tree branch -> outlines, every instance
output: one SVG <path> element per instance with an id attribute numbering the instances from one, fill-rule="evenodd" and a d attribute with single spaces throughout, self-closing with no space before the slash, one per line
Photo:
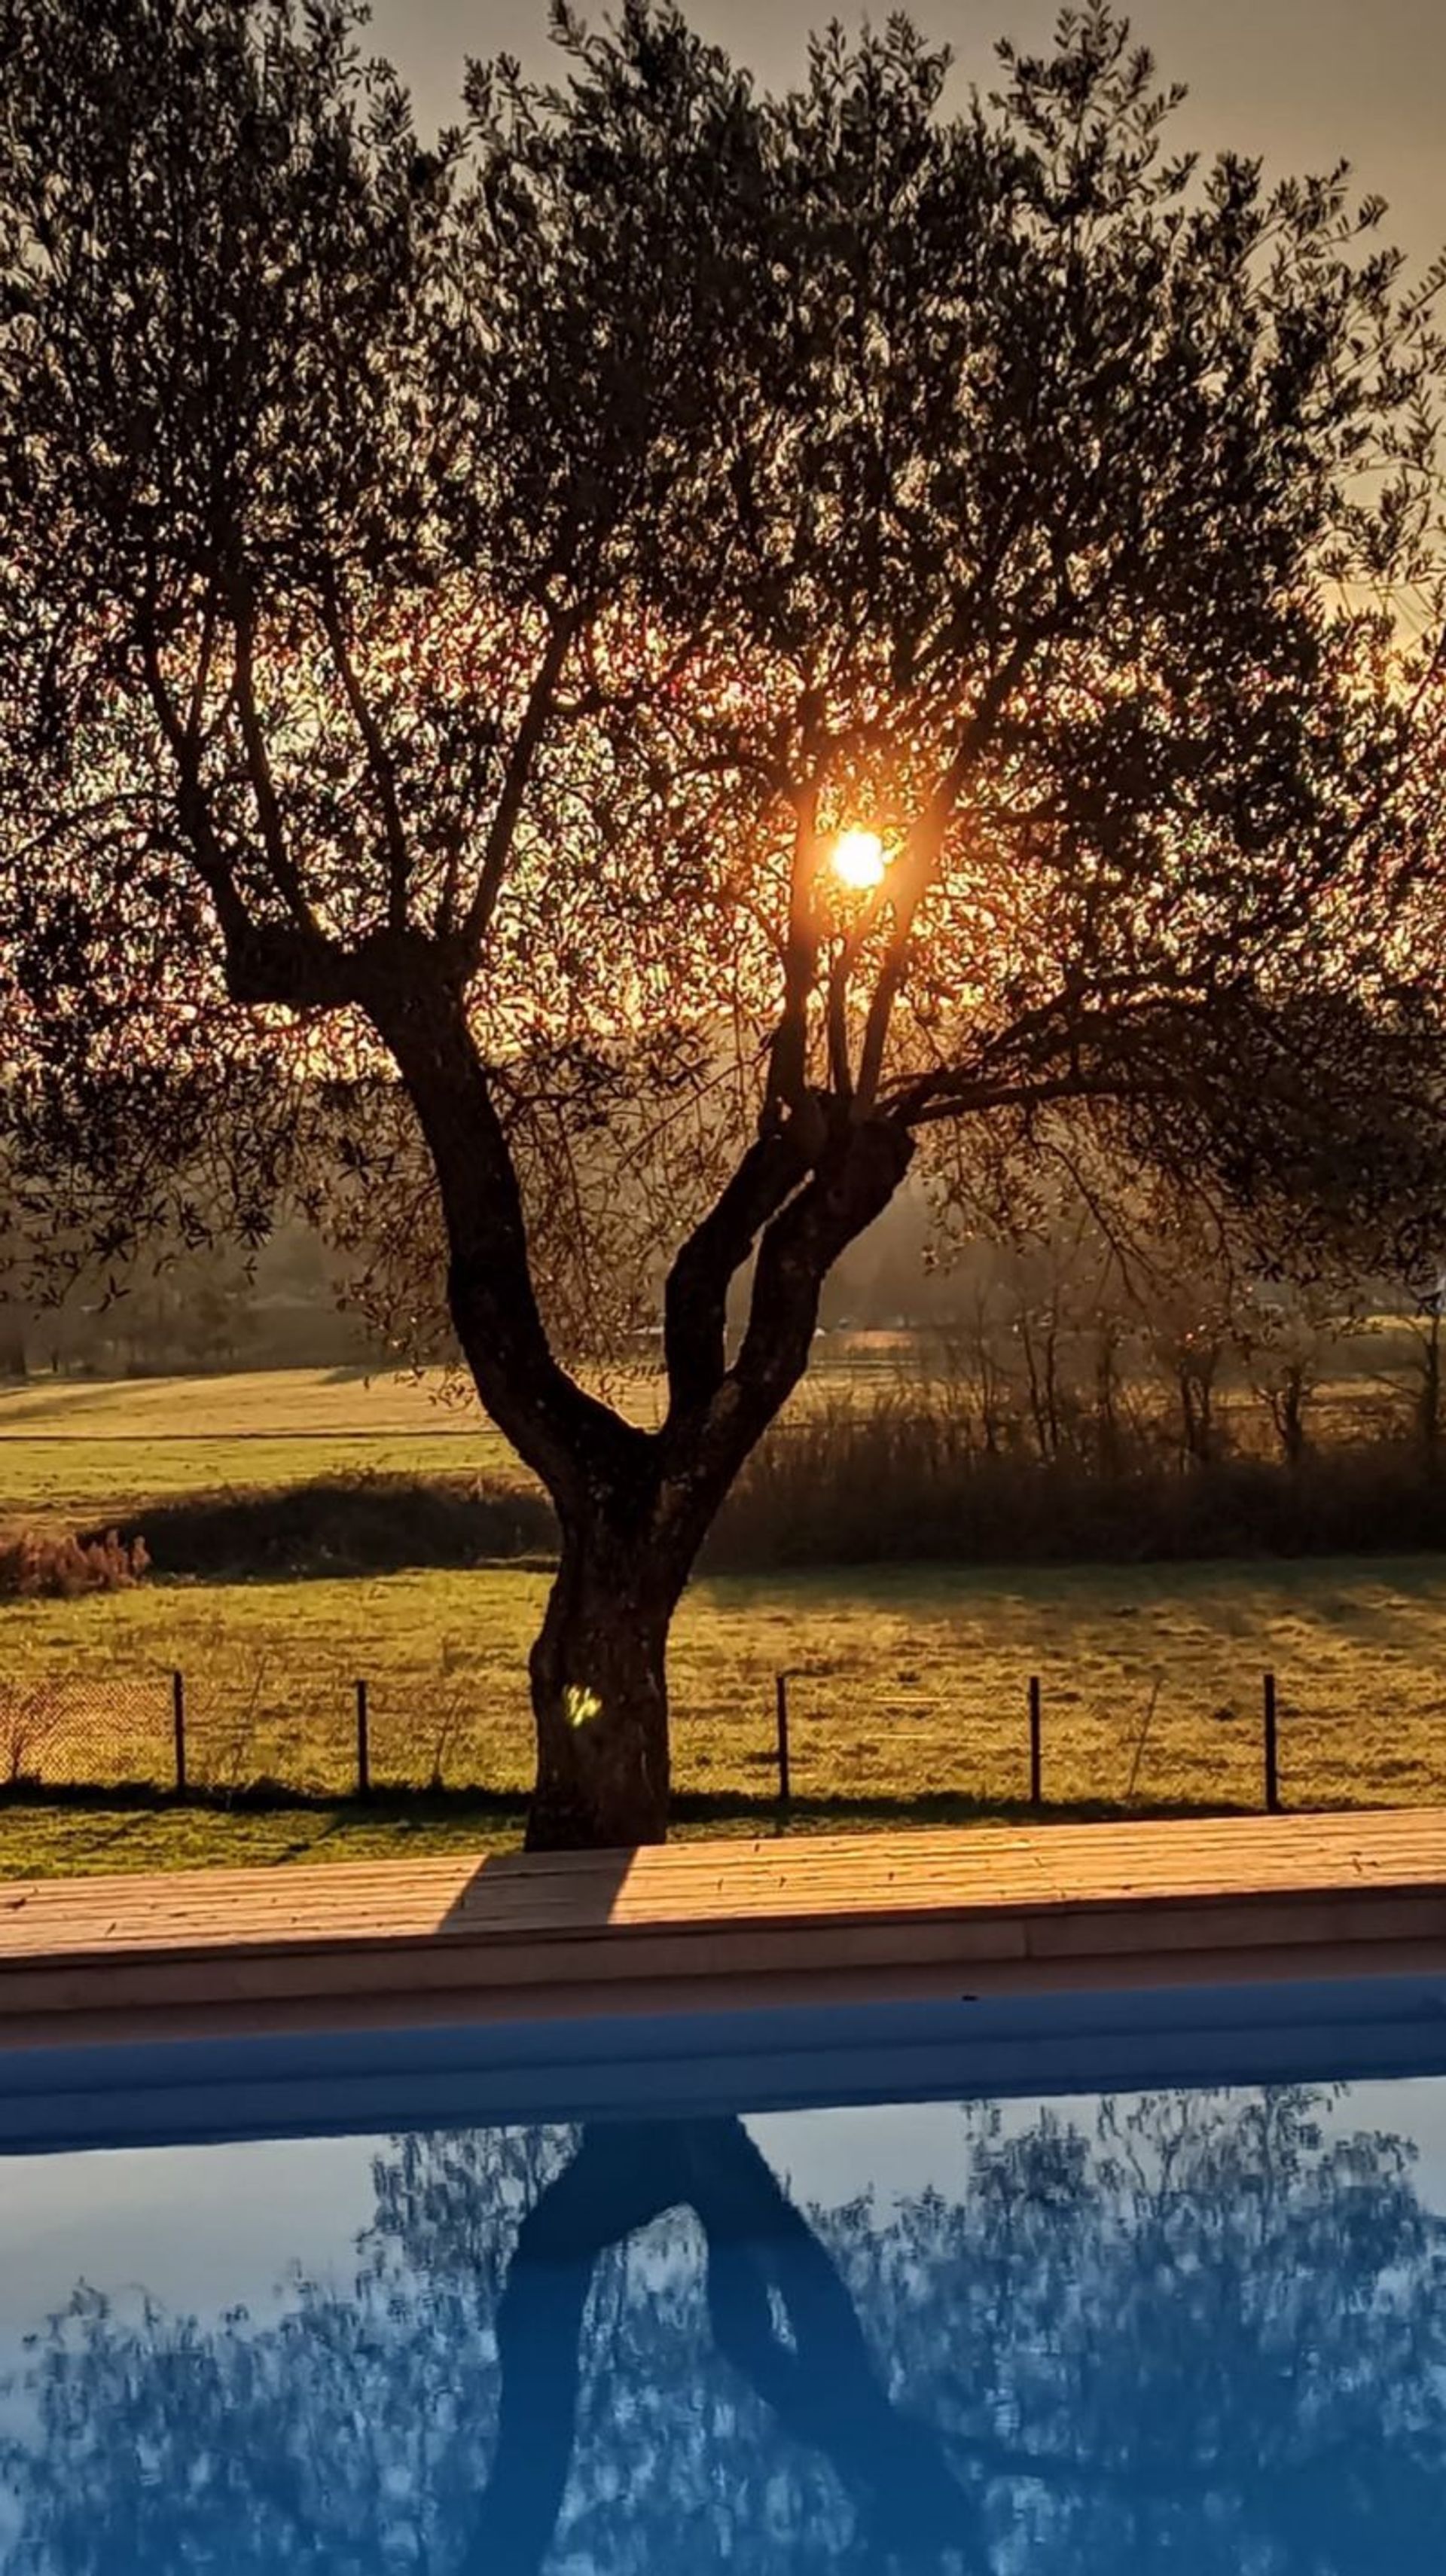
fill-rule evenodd
<path id="1" fill-rule="evenodd" d="M 232 586 L 235 696 L 245 754 L 267 866 L 275 888 L 299 928 L 315 933 L 318 927 L 307 901 L 301 880 L 288 848 L 284 820 L 271 769 L 255 691 L 254 662 L 254 611 L 244 574 L 237 577 Z"/>
<path id="2" fill-rule="evenodd" d="M 891 1119 L 852 1124 L 844 1115 L 807 1181 L 786 1198 L 762 1235 L 745 1333 L 737 1358 L 718 1383 L 704 1413 L 670 1418 L 661 1439 L 658 1535 L 664 1546 L 689 1564 L 736 1472 L 806 1371 L 817 1321 L 822 1283 L 836 1258 L 888 1204 L 908 1168 L 913 1149 L 909 1134 Z"/>
<path id="3" fill-rule="evenodd" d="M 987 1083 L 961 1077 L 956 1086 L 945 1077 L 934 1095 L 913 1106 L 906 1099 L 892 1104 L 891 1112 L 911 1133 L 926 1125 L 998 1109 L 1041 1107 L 1065 1102 L 1108 1099 L 1136 1101 L 1177 1096 L 1181 1085 L 1163 1079 L 1132 1078 L 1124 1074 L 1088 1075 L 1081 1073 L 1034 1081 Z"/>
<path id="4" fill-rule="evenodd" d="M 554 702 L 557 686 L 577 625 L 572 614 L 554 616 L 546 646 L 538 666 L 505 771 L 501 791 L 485 845 L 478 883 L 461 932 L 465 946 L 475 955 L 486 935 L 502 884 L 525 794 Z"/>
<path id="5" fill-rule="evenodd" d="M 388 900 L 387 913 L 389 927 L 399 931 L 406 926 L 410 864 L 407 838 L 398 795 L 396 769 L 380 725 L 362 687 L 347 642 L 334 569 L 329 567 L 319 590 L 322 623 L 347 703 L 362 742 L 381 812 L 387 855 Z"/>
<path id="6" fill-rule="evenodd" d="M 817 967 L 818 946 L 814 891 L 818 859 L 818 789 L 812 782 L 795 797 L 795 830 L 791 864 L 789 924 L 784 959 L 784 999 L 772 1043 L 764 1114 L 765 1122 L 775 1121 L 782 1110 L 798 1112 L 804 1107 L 807 1081 L 808 1007 Z"/>
<path id="7" fill-rule="evenodd" d="M 251 929 L 250 916 L 235 880 L 234 872 L 216 833 L 202 777 L 199 740 L 195 727 L 182 723 L 165 678 L 153 629 L 148 618 L 143 626 L 142 655 L 150 701 L 177 767 L 179 818 L 198 874 L 212 900 L 228 955 Z"/>
<path id="8" fill-rule="evenodd" d="M 709 1400 L 722 1382 L 726 1365 L 726 1305 L 730 1282 L 750 1256 L 760 1228 L 779 1211 L 806 1171 L 808 1162 L 794 1130 L 783 1126 L 761 1136 L 747 1150 L 715 1203 L 680 1249 L 670 1270 L 665 1293 L 664 1345 L 670 1397 L 668 1428 Z"/>
<path id="9" fill-rule="evenodd" d="M 468 1021 L 462 985 L 427 967 L 417 939 L 379 947 L 373 964 L 357 971 L 356 996 L 397 1063 L 436 1169 L 449 1247 L 448 1300 L 462 1346 L 488 1413 L 548 1489 L 565 1521 L 595 1503 L 599 1481 L 621 1489 L 644 1475 L 651 1437 L 581 1388 L 553 1355 L 532 1278 L 524 1210 L 510 1149 Z"/>
<path id="10" fill-rule="evenodd" d="M 910 831 L 904 847 L 844 947 L 835 971 L 840 990 L 840 1009 L 854 963 L 875 923 L 891 907 L 895 923 L 867 1013 L 854 1100 L 855 1117 L 870 1118 L 877 1100 L 893 1005 L 906 969 L 909 939 L 918 907 L 937 870 L 947 831 L 968 774 L 985 747 L 1036 646 L 1032 631 L 1019 634 L 1004 662 L 991 676 L 963 728 L 951 758 Z"/>
<path id="11" fill-rule="evenodd" d="M 903 1081 L 886 1094 L 881 1106 L 910 1130 L 944 1119 L 993 1109 L 1069 1099 L 1162 1097 L 1189 1089 L 1182 1073 L 1158 1074 L 1147 1048 L 1152 1035 L 1165 1038 L 1177 1054 L 1187 1045 L 1192 1025 L 1209 1015 L 1209 1004 L 1182 994 L 1162 993 L 1126 996 L 1087 1011 L 1079 1008 L 1077 996 L 1064 989 L 1046 1003 L 1020 1017 L 981 1048 L 973 1066 L 944 1066 Z M 1121 1050 L 1114 1066 L 1101 1058 L 1112 1040 Z M 1032 1055 L 1038 1070 L 1020 1069 Z M 1047 1069 L 1064 1058 L 1063 1072 Z"/>

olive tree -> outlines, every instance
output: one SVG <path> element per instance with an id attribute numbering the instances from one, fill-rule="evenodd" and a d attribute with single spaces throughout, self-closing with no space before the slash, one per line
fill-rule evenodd
<path id="1" fill-rule="evenodd" d="M 769 97 L 667 8 L 639 0 L 601 35 L 558 15 L 561 85 L 539 89 L 505 61 L 469 70 L 456 128 L 424 147 L 394 76 L 365 60 L 348 0 L 0 0 L 6 946 L 13 1144 L 105 1251 L 140 1221 L 204 1225 L 202 1177 L 225 1166 L 239 1223 L 260 1227 L 277 1187 L 302 1188 L 280 1102 L 328 1097 L 404 1114 L 425 1152 L 452 1327 L 483 1404 L 556 1504 L 561 1563 L 530 1669 L 539 1745 L 534 1844 L 657 1838 L 668 1819 L 667 1631 L 698 1547 L 740 1467 L 805 1373 L 825 1276 L 938 1137 L 982 1137 L 999 1169 L 1026 1166 L 1058 1114 L 1110 1153 L 1274 1211 L 1331 1201 L 1333 1121 L 1368 1174 L 1377 1132 L 1431 1134 L 1436 1025 L 1401 929 L 1428 923 L 1429 837 L 1420 743 L 1434 720 L 1434 660 L 1403 641 L 1390 598 L 1425 562 L 1439 350 L 1342 175 L 1274 186 L 1236 155 L 1201 169 L 1168 148 L 1173 98 L 1105 6 L 1068 15 L 1039 59 L 1002 47 L 998 94 L 950 103 L 946 62 L 906 24 L 816 43 L 801 87 Z M 604 1276 L 660 1264 L 664 1390 L 658 1421 L 640 1426 L 589 1384 L 567 1321 Z M 348 1168 L 383 1225 L 399 1203 L 359 1119 Z"/>

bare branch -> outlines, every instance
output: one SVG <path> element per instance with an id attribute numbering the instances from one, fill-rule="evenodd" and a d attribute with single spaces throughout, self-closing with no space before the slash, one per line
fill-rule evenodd
<path id="1" fill-rule="evenodd" d="M 402 930 L 407 922 L 410 861 L 407 837 L 398 794 L 396 768 L 380 724 L 363 687 L 348 645 L 335 565 L 329 564 L 319 586 L 320 611 L 323 627 L 342 688 L 362 742 L 381 813 L 387 854 L 388 924 L 394 930 Z"/>
<path id="2" fill-rule="evenodd" d="M 244 573 L 233 578 L 231 598 L 233 625 L 233 668 L 237 712 L 268 873 L 297 927 L 315 933 L 317 925 L 288 844 L 284 817 L 272 774 L 255 688 L 254 661 L 254 609 Z"/>
<path id="3" fill-rule="evenodd" d="M 930 796 L 910 827 L 902 850 L 852 924 L 831 969 L 827 1005 L 833 1078 L 842 1095 L 851 1097 L 857 1119 L 870 1118 L 877 1100 L 893 1005 L 906 971 L 910 936 L 920 904 L 938 870 L 947 833 L 968 775 L 988 746 L 1002 712 L 1035 651 L 1038 640 L 1032 628 L 1024 630 L 982 691 Z M 893 922 L 869 1003 L 856 1084 L 848 1082 L 846 1030 L 849 989 L 856 969 L 883 917 L 891 911 Z"/>
<path id="4" fill-rule="evenodd" d="M 775 1122 L 783 1111 L 802 1111 L 807 1087 L 808 1009 L 817 967 L 818 939 L 815 912 L 815 884 L 819 858 L 817 783 L 799 790 L 793 800 L 795 824 L 790 867 L 789 914 L 784 959 L 784 997 L 772 1042 L 764 1118 Z"/>
<path id="5" fill-rule="evenodd" d="M 477 886 L 463 925 L 462 938 L 469 953 L 476 954 L 484 941 L 498 899 L 535 760 L 543 740 L 558 682 L 576 629 L 577 619 L 571 614 L 554 614 L 523 715 L 515 736 L 484 850 Z"/>
<path id="6" fill-rule="evenodd" d="M 210 896 L 228 949 L 244 938 L 250 927 L 250 916 L 235 879 L 234 871 L 217 835 L 202 778 L 200 751 L 195 731 L 182 721 L 167 684 L 153 630 L 147 621 L 142 638 L 142 653 L 149 698 L 177 766 L 177 814 L 199 875 Z"/>

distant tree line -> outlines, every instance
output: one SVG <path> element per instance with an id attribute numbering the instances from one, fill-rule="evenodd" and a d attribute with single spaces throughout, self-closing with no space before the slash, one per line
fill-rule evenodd
<path id="1" fill-rule="evenodd" d="M 101 1275 L 85 1275 L 61 1298 L 26 1297 L 23 1253 L 0 1308 L 0 1379 L 15 1383 L 41 1376 L 139 1377 L 285 1367 L 385 1366 L 386 1346 L 346 1293 L 346 1265 L 300 1220 L 283 1221 L 251 1258 L 231 1246 L 152 1247 Z"/>

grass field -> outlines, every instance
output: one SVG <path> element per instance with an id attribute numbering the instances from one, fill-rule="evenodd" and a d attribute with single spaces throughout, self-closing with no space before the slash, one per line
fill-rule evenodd
<path id="1" fill-rule="evenodd" d="M 440 1378 L 367 1379 L 350 1371 L 284 1370 L 193 1379 L 41 1381 L 0 1390 L 0 1525 L 126 1517 L 150 1503 L 198 1493 L 281 1489 L 317 1476 L 364 1471 L 426 1475 L 455 1470 L 498 1482 L 521 1481 L 525 1472 L 474 1403 L 443 1399 Z"/>
<path id="2" fill-rule="evenodd" d="M 1013 1570 L 901 1565 L 708 1578 L 693 1585 L 677 1621 L 672 1667 L 677 1775 L 685 1823 L 742 1829 L 773 1821 L 775 1673 L 789 1671 L 797 1823 L 903 1823 L 924 1813 L 1008 1812 L 1026 1790 L 1026 1692 L 1031 1673 L 1043 1683 L 1046 1800 L 1061 1809 L 1252 1806 L 1259 1801 L 1261 1672 L 1278 1674 L 1284 1795 L 1291 1805 L 1446 1799 L 1446 1557 Z M 15 1803 L 0 1810 L 0 1872 L 269 1858 L 514 1839 L 531 1760 L 524 1662 L 547 1588 L 543 1573 L 501 1568 L 337 1580 L 161 1583 L 73 1602 L 15 1601 L 0 1609 L 0 1773 L 38 1770 L 45 1780 L 165 1778 L 171 1758 L 170 1671 L 186 1675 L 193 1779 L 236 1792 L 260 1778 L 284 1779 L 322 1803 L 283 1812 L 110 1810 Z M 116 1517 L 170 1494 L 277 1488 L 353 1466 L 504 1473 L 502 1446 L 470 1409 L 439 1406 L 426 1385 L 289 1371 L 265 1377 L 44 1386 L 0 1397 L 0 1522 Z M 356 1676 L 369 1683 L 373 1769 L 381 1803 L 368 1813 L 336 1803 L 354 1778 Z M 436 1776 L 450 1788 L 482 1783 L 495 1803 L 462 1811 L 447 1799 L 388 1813 L 387 1786 Z M 44 1686 L 64 1676 L 64 1693 L 47 1716 Z"/>
<path id="3" fill-rule="evenodd" d="M 437 1373 L 370 1379 L 358 1372 L 295 1369 L 127 1381 L 47 1380 L 0 1388 L 0 1526 L 126 1517 L 153 1503 L 188 1495 L 277 1490 L 320 1477 L 358 1473 L 467 1474 L 501 1485 L 527 1483 L 528 1473 L 470 1396 Z M 890 1358 L 818 1368 L 798 1400 L 811 1405 L 890 1373 Z M 634 1377 L 608 1385 L 609 1396 L 640 1421 L 656 1418 L 657 1382 Z M 887 1355 L 894 1337 L 879 1336 Z"/>
<path id="4" fill-rule="evenodd" d="M 834 1822 L 898 1822 L 943 1799 L 1008 1809 L 1025 1794 L 1027 1677 L 1042 1678 L 1046 1797 L 1053 1806 L 1250 1806 L 1259 1802 L 1261 1669 L 1278 1673 L 1284 1795 L 1296 1806 L 1446 1799 L 1446 1570 L 1437 1558 L 1371 1564 L 997 1572 L 915 1568 L 705 1580 L 691 1589 L 678 1618 L 672 1667 L 678 1788 L 723 1823 L 767 1816 L 774 1789 L 774 1674 L 789 1670 L 795 1794 Z M 63 1670 L 73 1705 L 93 1710 L 103 1757 L 108 1724 L 123 1724 L 110 1758 L 117 1778 L 169 1764 L 171 1667 L 186 1673 L 194 1777 L 235 1784 L 281 1776 L 320 1797 L 349 1785 L 354 1755 L 353 1677 L 369 1679 L 373 1779 L 475 1783 L 520 1801 L 531 1758 L 524 1657 L 541 1610 L 546 1577 L 522 1572 L 404 1574 L 373 1581 L 155 1587 L 68 1603 L 9 1604 L 3 1615 L 10 1694 Z M 48 1851 L 76 1856 L 93 1828 L 73 1814 L 47 1846 L 32 1808 L 0 1816 L 0 1874 L 44 1865 Z M 257 1836 L 289 1848 L 315 1839 L 315 1828 L 237 1815 L 205 1847 L 247 1857 Z M 363 1817 L 346 1822 L 345 1847 L 384 1829 Z M 511 1836 L 516 1819 L 477 1819 L 470 1830 Z M 442 1835 L 457 1823 L 445 1812 L 410 1830 Z"/>
<path id="5" fill-rule="evenodd" d="M 363 1474 L 475 1477 L 494 1487 L 523 1487 L 531 1480 L 509 1447 L 456 1382 L 447 1389 L 440 1373 L 370 1379 L 357 1371 L 299 1369 L 122 1381 L 42 1380 L 0 1388 L 0 1530 L 130 1519 L 149 1506 L 191 1496 L 274 1492 L 322 1478 Z M 851 1406 L 920 1383 L 921 1349 L 909 1336 L 880 1331 L 824 1344 L 784 1418 L 795 1420 L 842 1402 Z M 1259 1408 L 1238 1388 L 1221 1390 L 1220 1407 L 1246 1452 L 1269 1444 Z M 1317 1418 L 1350 1427 L 1372 1392 L 1367 1381 L 1343 1377 L 1319 1397 Z M 639 1421 L 656 1419 L 660 1393 L 657 1380 L 636 1375 L 608 1383 L 607 1394 Z"/>

